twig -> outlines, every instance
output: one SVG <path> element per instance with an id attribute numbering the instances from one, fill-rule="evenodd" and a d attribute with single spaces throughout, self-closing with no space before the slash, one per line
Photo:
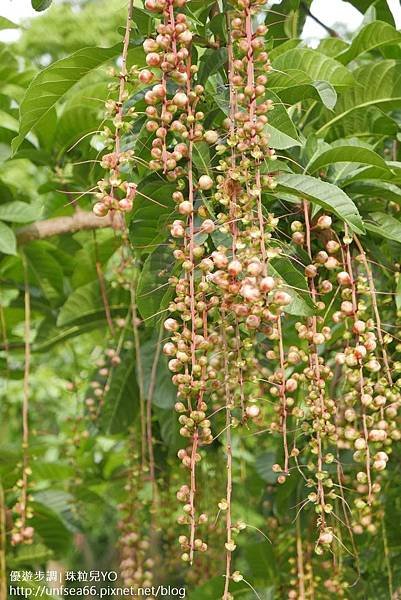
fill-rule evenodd
<path id="1" fill-rule="evenodd" d="M 302 8 L 308 16 L 327 31 L 331 37 L 335 37 L 338 38 L 339 34 L 333 29 L 329 26 L 324 23 L 317 17 L 311 12 L 306 2 L 302 1 L 300 2 Z"/>

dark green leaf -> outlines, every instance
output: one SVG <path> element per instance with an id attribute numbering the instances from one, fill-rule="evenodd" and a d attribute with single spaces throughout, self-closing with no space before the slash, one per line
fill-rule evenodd
<path id="1" fill-rule="evenodd" d="M 138 410 L 139 394 L 135 370 L 135 363 L 134 356 L 129 353 L 125 353 L 121 358 L 121 363 L 113 368 L 110 384 L 110 390 L 105 394 L 104 405 L 101 411 L 101 429 L 106 432 L 112 434 L 127 432 L 135 417 Z"/>
<path id="2" fill-rule="evenodd" d="M 38 12 L 46 10 L 52 4 L 52 0 L 31 0 L 32 7 Z"/>
<path id="3" fill-rule="evenodd" d="M 160 313 L 165 311 L 171 298 L 172 293 L 172 289 L 168 282 L 169 277 L 172 275 L 174 262 L 171 251 L 168 245 L 159 245 L 146 260 L 138 282 L 137 293 L 137 303 L 140 314 L 148 326 L 153 326 L 156 321 L 160 319 Z"/>

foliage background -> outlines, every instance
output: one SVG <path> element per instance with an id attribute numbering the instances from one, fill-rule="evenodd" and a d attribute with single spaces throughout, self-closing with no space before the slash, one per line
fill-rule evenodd
<path id="1" fill-rule="evenodd" d="M 110 229 L 64 235 L 19 246 L 19 229 L 30 222 L 74 214 L 74 201 L 88 211 L 93 199 L 85 192 L 95 184 L 101 173 L 95 162 L 101 145 L 98 132 L 108 91 L 107 59 L 116 61 L 120 47 L 108 54 L 100 49 L 119 44 L 126 11 L 119 0 L 90 2 L 63 2 L 30 23 L 17 43 L 0 47 L 0 261 L 2 349 L 0 356 L 0 476 L 9 510 L 15 498 L 14 487 L 20 476 L 22 380 L 24 363 L 24 277 L 22 251 L 27 263 L 32 306 L 31 437 L 34 525 L 39 535 L 33 546 L 6 549 L 8 568 L 35 568 L 53 561 L 67 569 L 107 569 L 118 564 L 118 506 L 123 500 L 129 451 L 127 428 L 138 422 L 138 395 L 135 342 L 132 333 L 123 330 L 122 363 L 112 373 L 104 410 L 96 422 L 90 421 L 85 400 L 99 375 L 96 363 L 118 340 L 108 333 L 96 264 L 100 263 L 114 320 L 126 316 L 131 298 L 123 277 L 116 277 L 122 238 Z M 278 71 L 269 84 L 279 104 L 271 124 L 273 145 L 283 157 L 279 168 L 296 172 L 322 177 L 344 189 L 357 204 L 368 230 L 365 243 L 374 260 L 392 271 L 377 270 L 379 283 L 392 291 L 401 307 L 401 290 L 398 281 L 401 226 L 399 219 L 401 168 L 399 147 L 401 116 L 401 39 L 385 2 L 351 1 L 365 16 L 363 27 L 350 42 L 328 36 L 314 52 L 304 48 L 299 38 L 306 16 L 305 3 L 285 0 L 279 6 L 285 20 L 269 17 L 273 64 Z M 271 439 L 254 436 L 234 449 L 238 461 L 236 511 L 252 525 L 267 531 L 274 544 L 268 544 L 256 533 L 247 532 L 238 563 L 263 598 L 282 598 L 288 581 L 292 536 L 281 533 L 283 523 L 290 533 L 299 491 L 297 479 L 283 489 L 276 486 L 268 465 L 276 462 L 276 445 Z M 135 174 L 143 192 L 165 205 L 164 209 L 141 200 L 135 208 L 129 228 L 136 259 L 130 276 L 139 280 L 138 310 L 146 322 L 141 328 L 141 357 L 145 372 L 151 374 L 160 323 L 153 315 L 166 306 L 166 295 L 159 288 L 161 272 L 166 269 L 166 255 L 159 243 L 165 240 L 165 224 L 171 217 L 170 188 L 151 178 L 144 180 L 140 164 Z M 218 597 L 221 567 L 218 545 L 202 577 L 190 581 L 174 556 L 176 532 L 171 524 L 176 511 L 175 490 L 181 480 L 174 456 L 180 445 L 173 405 L 176 398 L 162 357 L 152 407 L 158 474 L 167 505 L 164 523 L 166 535 L 160 547 L 164 581 L 189 585 L 191 600 Z M 352 594 L 355 598 L 389 598 L 389 560 L 394 594 L 401 585 L 401 483 L 399 458 L 393 457 L 386 493 L 385 534 L 364 543 L 360 562 L 361 577 Z M 63 94 L 54 87 L 54 104 L 24 132 L 24 116 L 19 124 L 19 107 L 39 70 L 87 46 L 97 47 L 90 63 L 85 53 L 74 55 L 78 71 L 74 85 Z M 207 87 L 210 119 L 221 118 L 226 100 L 221 83 L 225 52 L 202 50 L 201 68 Z M 217 442 L 203 468 L 206 498 L 222 495 L 216 457 L 220 449 Z M 204 28 L 201 18 L 212 2 L 189 2 L 199 21 L 198 39 L 225 31 L 218 20 Z M 149 26 L 147 18 L 140 12 L 132 42 L 130 63 L 143 61 L 139 45 Z M 149 160 L 146 136 L 135 130 L 131 143 L 140 159 Z M 281 193 L 296 192 L 303 180 L 282 181 Z M 311 195 L 318 204 L 328 200 L 317 179 Z M 57 64 L 39 92 L 50 91 Z M 399 314 L 388 304 L 388 322 L 396 324 Z M 13 153 L 12 140 L 22 131 L 21 146 Z M 146 507 L 150 490 L 145 487 L 138 502 Z M 140 96 L 131 101 L 141 108 Z M 326 162 L 316 162 L 326 152 Z M 345 567 L 355 571 L 352 560 Z M 204 158 L 196 167 L 204 170 Z"/>

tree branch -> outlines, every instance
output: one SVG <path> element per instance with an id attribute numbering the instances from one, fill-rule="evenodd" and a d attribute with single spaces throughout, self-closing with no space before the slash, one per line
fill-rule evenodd
<path id="1" fill-rule="evenodd" d="M 35 240 L 43 239 L 62 234 L 73 233 L 84 230 L 92 230 L 110 227 L 117 229 L 122 229 L 122 222 L 119 215 L 110 213 L 104 217 L 97 217 L 91 212 L 78 210 L 71 216 L 66 216 L 54 218 L 37 222 L 17 229 L 16 234 L 18 245 L 22 245 Z"/>
<path id="2" fill-rule="evenodd" d="M 313 19 L 313 20 L 327 31 L 331 37 L 339 37 L 339 34 L 333 29 L 329 26 L 324 23 L 317 17 L 311 12 L 309 7 L 305 1 L 301 1 L 301 6 L 307 15 L 308 16 Z"/>

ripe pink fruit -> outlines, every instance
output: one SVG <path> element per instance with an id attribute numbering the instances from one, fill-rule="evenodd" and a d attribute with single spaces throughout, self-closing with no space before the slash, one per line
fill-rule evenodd
<path id="1" fill-rule="evenodd" d="M 183 92 L 177 92 L 174 96 L 172 100 L 173 104 L 180 108 L 184 108 L 188 103 L 188 96 Z"/>
<path id="2" fill-rule="evenodd" d="M 340 271 L 342 272 L 338 273 L 337 278 L 338 283 L 343 286 L 349 286 L 351 283 L 351 277 L 349 273 L 345 271 Z"/>
<path id="3" fill-rule="evenodd" d="M 154 75 L 151 71 L 147 69 L 144 69 L 140 72 L 139 77 L 139 81 L 143 84 L 150 84 L 154 77 Z"/>
<path id="4" fill-rule="evenodd" d="M 152 52 L 153 53 L 149 53 L 146 58 L 146 62 L 148 66 L 155 67 L 159 66 L 159 65 L 161 61 L 159 54 Z"/>
<path id="5" fill-rule="evenodd" d="M 267 293 L 273 290 L 275 286 L 275 281 L 273 277 L 269 276 L 262 278 L 259 285 L 260 289 L 263 293 Z"/>
<path id="6" fill-rule="evenodd" d="M 243 284 L 240 290 L 241 295 L 247 300 L 251 302 L 255 302 L 260 299 L 260 293 L 259 289 L 255 286 L 249 283 L 244 283 L 246 284 Z"/>
<path id="7" fill-rule="evenodd" d="M 258 406 L 254 405 L 251 405 L 246 407 L 246 413 L 248 417 L 252 418 L 256 418 L 260 413 L 260 409 Z"/>
<path id="8" fill-rule="evenodd" d="M 213 186 L 213 181 L 211 177 L 207 175 L 202 175 L 199 180 L 198 183 L 200 189 L 206 191 L 206 190 L 210 190 Z"/>
<path id="9" fill-rule="evenodd" d="M 118 204 L 121 211 L 125 212 L 129 212 L 131 211 L 133 207 L 133 203 L 131 199 L 127 198 L 123 198 L 125 199 L 120 200 Z"/>
<path id="10" fill-rule="evenodd" d="M 214 222 L 210 219 L 205 219 L 202 224 L 201 226 L 201 230 L 206 233 L 210 234 L 214 232 L 215 228 Z"/>
<path id="11" fill-rule="evenodd" d="M 291 302 L 291 297 L 287 292 L 283 291 L 277 291 L 274 296 L 274 303 L 275 303 L 281 306 L 288 306 Z"/>
<path id="12" fill-rule="evenodd" d="M 326 215 L 322 215 L 318 220 L 317 223 L 317 227 L 320 229 L 328 229 L 331 227 L 332 223 L 332 219 L 330 216 Z"/>
<path id="13" fill-rule="evenodd" d="M 228 272 L 231 276 L 235 277 L 241 273 L 242 269 L 242 265 L 240 261 L 236 260 L 232 260 L 228 265 L 228 269 L 227 267 Z"/>
<path id="14" fill-rule="evenodd" d="M 108 209 L 104 203 L 102 202 L 98 202 L 93 206 L 93 210 L 92 208 L 94 214 L 99 217 L 103 217 L 107 215 L 108 213 Z"/>
<path id="15" fill-rule="evenodd" d="M 218 141 L 218 137 L 219 137 L 217 132 L 213 130 L 209 130 L 204 133 L 204 140 L 209 144 L 214 144 Z"/>
<path id="16" fill-rule="evenodd" d="M 191 202 L 189 201 L 184 201 L 179 204 L 178 209 L 179 213 L 183 215 L 188 215 L 192 214 L 193 210 L 193 206 Z"/>

